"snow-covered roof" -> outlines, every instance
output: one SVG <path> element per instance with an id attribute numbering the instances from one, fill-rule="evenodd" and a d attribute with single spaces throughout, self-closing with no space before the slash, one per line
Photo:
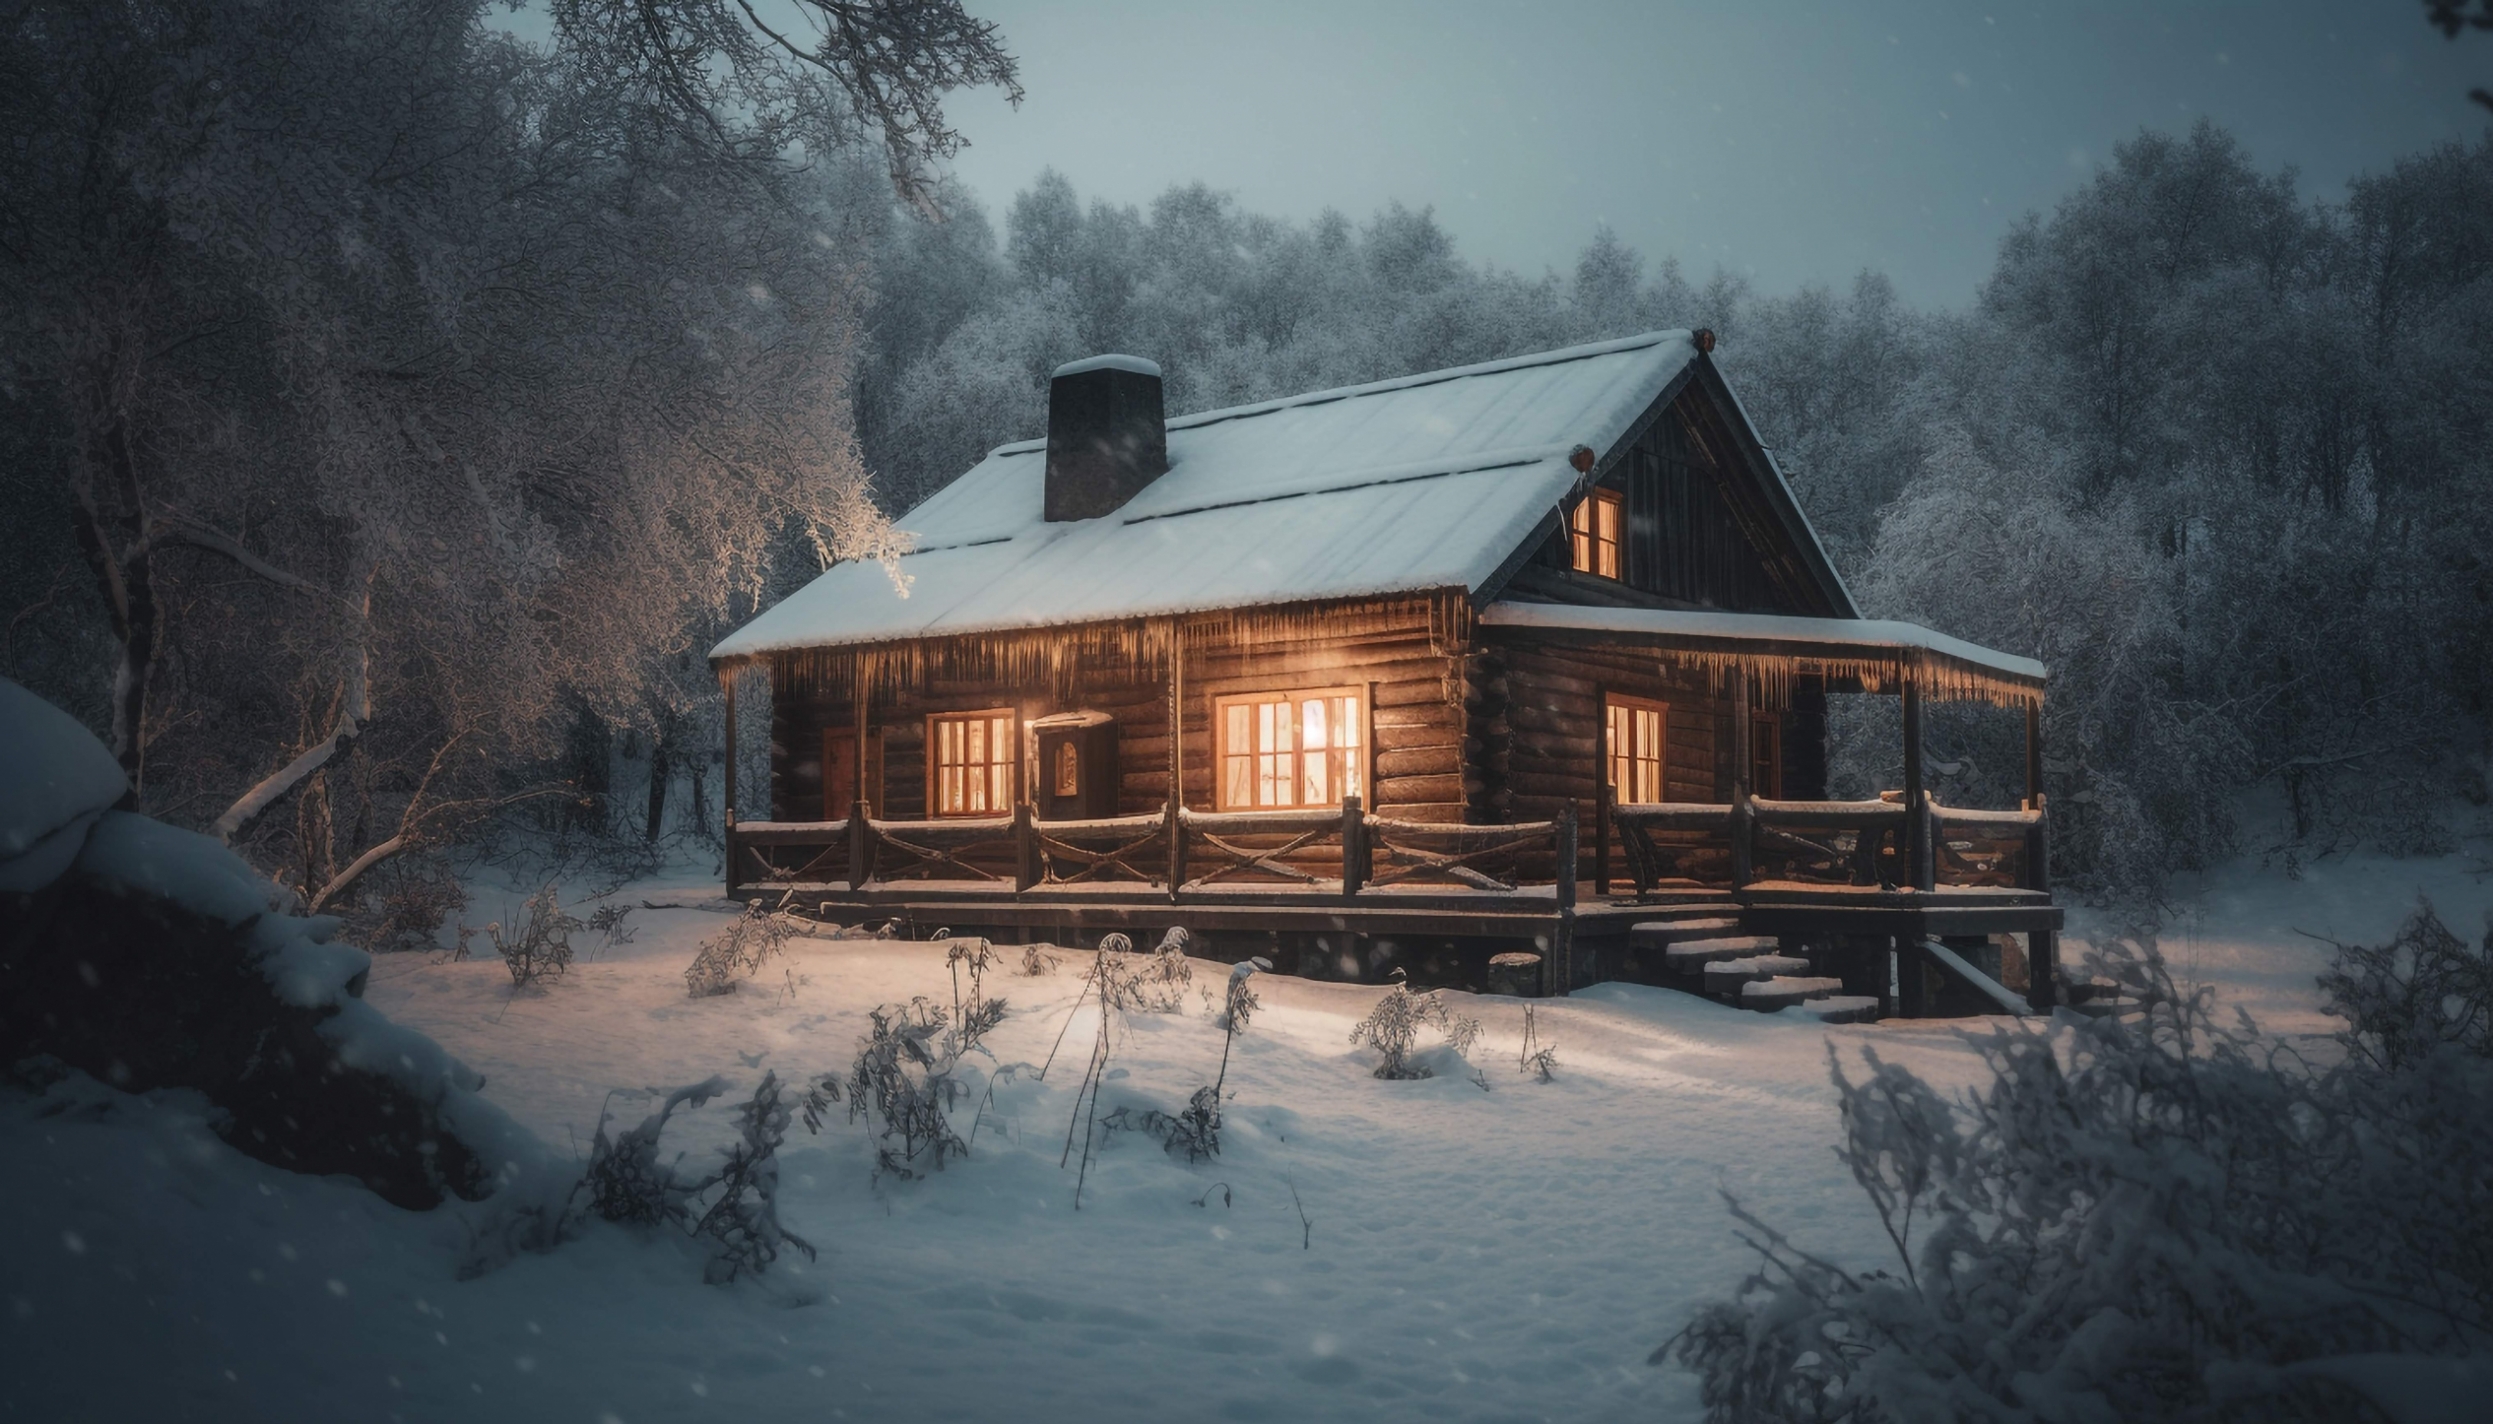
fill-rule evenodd
<path id="1" fill-rule="evenodd" d="M 1483 626 L 1604 633 L 1648 637 L 1678 645 L 1774 643 L 1804 654 L 1814 648 L 1840 657 L 1869 650 L 1916 651 L 1931 654 L 2004 678 L 2041 685 L 2048 676 L 2043 662 L 1991 650 L 1914 624 L 1893 620 L 1835 619 L 1719 612 L 1578 606 L 1501 600 L 1480 611 Z"/>
<path id="2" fill-rule="evenodd" d="M 710 656 L 723 660 L 776 651 L 1447 588 L 1479 592 L 1579 483 L 1568 456 L 1579 445 L 1608 453 L 1697 354 L 1690 332 L 1669 331 L 1170 419 L 1166 424 L 1170 469 L 1111 515 L 1052 524 L 1042 518 L 1046 440 L 1008 443 L 897 522 L 917 546 L 898 560 L 906 592 L 874 561 L 840 563 L 718 644 Z"/>

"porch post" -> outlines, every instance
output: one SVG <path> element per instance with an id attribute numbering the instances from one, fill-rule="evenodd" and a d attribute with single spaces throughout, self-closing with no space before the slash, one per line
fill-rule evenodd
<path id="1" fill-rule="evenodd" d="M 731 663 L 721 672 L 725 703 L 725 759 L 723 781 L 726 826 L 731 832 L 736 823 L 737 801 L 737 740 L 736 667 Z"/>
<path id="2" fill-rule="evenodd" d="M 864 656 L 859 654 L 853 683 L 855 747 L 854 789 L 852 815 L 861 820 L 869 815 L 867 770 L 869 762 L 867 743 L 869 728 L 868 696 L 869 686 L 864 664 Z M 830 815 L 826 805 L 825 819 Z"/>
<path id="3" fill-rule="evenodd" d="M 1733 889 L 1744 888 L 1753 873 L 1754 849 L 1753 817 L 1750 813 L 1748 779 L 1754 765 L 1753 722 L 1750 707 L 1750 680 L 1745 668 L 1733 671 L 1733 760 L 1730 801 L 1733 807 L 1730 832 Z"/>
<path id="4" fill-rule="evenodd" d="M 1903 740 L 1903 797 L 1905 812 L 1905 874 L 1916 889 L 1924 884 L 1923 864 L 1928 851 L 1928 820 L 1924 809 L 1922 711 L 1917 667 L 1909 660 L 1904 664 L 1902 691 Z"/>
<path id="5" fill-rule="evenodd" d="M 1169 625 L 1170 666 L 1170 739 L 1169 784 L 1165 811 L 1169 836 L 1167 894 L 1173 902 L 1184 879 L 1185 861 L 1181 817 L 1183 789 L 1183 737 L 1182 620 L 1172 616 Z"/>
<path id="6" fill-rule="evenodd" d="M 2043 794 L 2042 775 L 2042 732 L 2040 718 L 2040 697 L 2028 701 L 2025 708 L 2026 752 L 2026 805 L 2028 809 L 2038 808 Z"/>

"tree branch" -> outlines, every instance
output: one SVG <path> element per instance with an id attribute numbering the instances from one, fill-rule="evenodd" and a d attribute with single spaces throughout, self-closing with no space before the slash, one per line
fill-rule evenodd
<path id="1" fill-rule="evenodd" d="M 233 538 L 211 528 L 181 521 L 159 519 L 150 526 L 146 542 L 150 547 L 177 543 L 219 554 L 257 575 L 281 586 L 344 601 L 331 591 L 261 558 Z"/>

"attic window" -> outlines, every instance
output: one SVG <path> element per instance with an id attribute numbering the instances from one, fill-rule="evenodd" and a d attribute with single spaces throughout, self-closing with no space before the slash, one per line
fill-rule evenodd
<path id="1" fill-rule="evenodd" d="M 1612 580 L 1622 579 L 1622 532 L 1624 525 L 1624 496 L 1617 491 L 1596 488 L 1577 504 L 1570 517 L 1572 569 Z"/>
<path id="2" fill-rule="evenodd" d="M 1019 757 L 1014 713 L 1010 708 L 928 716 L 928 805 L 936 817 L 990 816 L 1010 813 L 1014 803 Z"/>
<path id="3" fill-rule="evenodd" d="M 1338 805 L 1343 797 L 1362 793 L 1364 735 L 1361 693 L 1355 689 L 1335 688 L 1221 697 L 1216 700 L 1215 723 L 1219 771 L 1218 804 L 1221 811 Z"/>

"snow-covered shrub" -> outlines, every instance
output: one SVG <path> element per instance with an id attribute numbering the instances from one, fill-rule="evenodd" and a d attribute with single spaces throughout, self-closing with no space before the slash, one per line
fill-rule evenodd
<path id="1" fill-rule="evenodd" d="M 1539 1038 L 1535 1007 L 1528 1002 L 1524 1008 L 1524 1024 L 1518 1059 L 1519 1071 L 1528 1074 L 1537 1074 L 1540 1082 L 1553 1081 L 1556 1056 L 1554 1043 L 1545 1043 Z"/>
<path id="2" fill-rule="evenodd" d="M 1216 1020 L 1224 1031 L 1223 1052 L 1214 1082 L 1193 1092 L 1185 1109 L 1175 1115 L 1153 1108 L 1119 1107 L 1103 1121 L 1112 1130 L 1138 1130 L 1153 1136 L 1172 1154 L 1183 1154 L 1190 1164 L 1207 1160 L 1220 1152 L 1221 1105 L 1231 1047 L 1237 1036 L 1247 1025 L 1258 1002 L 1248 984 L 1255 972 L 1271 969 L 1269 961 L 1258 956 L 1235 965 L 1227 982 L 1226 1006 Z M 1104 1067 L 1104 1052 L 1094 1066 Z"/>
<path id="3" fill-rule="evenodd" d="M 2493 933 L 2479 946 L 2468 946 L 2425 904 L 2412 914 L 2392 940 L 2378 947 L 2339 944 L 2332 966 L 2318 978 L 2325 1006 L 2351 1024 L 2338 1038 L 2350 1051 L 2384 1070 L 2406 1069 L 2452 1046 L 2480 1056 L 2493 1056 Z"/>
<path id="4" fill-rule="evenodd" d="M 600 951 L 620 945 L 632 943 L 638 931 L 625 923 L 633 911 L 630 907 L 617 904 L 608 904 L 594 911 L 585 926 L 601 936 L 598 947 Z"/>
<path id="5" fill-rule="evenodd" d="M 581 920 L 562 911 L 556 887 L 549 883 L 523 903 L 521 917 L 509 928 L 497 920 L 486 927 L 487 935 L 508 968 L 515 986 L 523 986 L 563 975 L 575 955 L 569 936 L 585 926 Z"/>
<path id="6" fill-rule="evenodd" d="M 947 965 L 952 978 L 954 1004 L 953 1019 L 959 1051 L 976 1047 L 986 1032 L 1002 1021 L 1006 1011 L 1005 999 L 984 997 L 983 980 L 985 971 L 1001 962 L 988 941 L 981 939 L 954 942 L 947 953 Z M 968 994 L 965 1001 L 962 989 L 962 972 L 965 966 L 968 972 Z"/>
<path id="7" fill-rule="evenodd" d="M 1191 984 L 1192 972 L 1186 953 L 1192 938 L 1182 927 L 1171 927 L 1155 950 L 1135 963 L 1121 963 L 1108 957 L 1113 953 L 1125 958 L 1124 952 L 1112 948 L 1112 942 L 1125 942 L 1123 935 L 1112 935 L 1102 941 L 1100 972 L 1102 999 L 1111 1009 L 1168 1014 L 1184 1012 L 1186 988 Z"/>
<path id="8" fill-rule="evenodd" d="M 963 1046 L 948 1029 L 945 1010 L 920 996 L 903 1005 L 884 1005 L 870 1011 L 870 1032 L 862 1041 L 847 1083 L 850 1117 L 868 1116 L 874 1120 L 878 1139 L 876 1176 L 892 1175 L 907 1181 L 921 1176 L 929 1166 L 940 1171 L 948 1158 L 965 1154 L 968 1148 L 949 1122 L 948 1112 L 968 1091 L 954 1076 Z"/>
<path id="9" fill-rule="evenodd" d="M 794 1247 L 812 1261 L 817 1255 L 811 1243 L 782 1226 L 775 1207 L 778 1176 L 776 1153 L 790 1127 L 792 1111 L 775 1073 L 765 1073 L 752 1098 L 738 1110 L 738 1142 L 725 1150 L 717 1170 L 695 1188 L 694 1199 L 700 1209 L 691 1226 L 694 1236 L 706 1238 L 712 1247 L 704 1278 L 717 1285 L 731 1282 L 740 1274 L 760 1274 L 777 1258 L 783 1246 Z"/>
<path id="10" fill-rule="evenodd" d="M 1457 1054 L 1467 1051 L 1480 1032 L 1479 1020 L 1454 1016 L 1437 989 L 1414 995 L 1405 983 L 1397 981 L 1350 1033 L 1351 1044 L 1373 1046 L 1382 1056 L 1374 1075 L 1380 1079 L 1405 1080 L 1431 1077 L 1434 1071 L 1428 1064 L 1412 1062 L 1410 1056 L 1424 1028 L 1434 1028 Z"/>
<path id="11" fill-rule="evenodd" d="M 753 976 L 773 957 L 781 955 L 793 930 L 777 913 L 756 902 L 747 902 L 743 913 L 724 930 L 702 941 L 684 975 L 692 998 L 733 993 L 739 980 Z"/>
<path id="12" fill-rule="evenodd" d="M 683 1219 L 685 1192 L 672 1164 L 659 1158 L 660 1137 L 678 1108 L 698 1108 L 729 1089 L 726 1079 L 716 1075 L 700 1083 L 677 1088 L 664 1095 L 657 1109 L 632 1128 L 615 1135 L 609 1132 L 615 1093 L 609 1093 L 593 1136 L 589 1161 L 573 1194 L 574 1209 L 608 1222 L 642 1226 L 678 1223 Z"/>
<path id="13" fill-rule="evenodd" d="M 1733 1299 L 1708 1306 L 1657 1352 L 1697 1370 L 1712 1420 L 2372 1418 L 2354 1392 L 2379 1375 L 2361 1357 L 2481 1354 L 2493 1340 L 2493 1067 L 2480 1036 L 2446 1033 L 2448 996 L 2425 1008 L 2451 938 L 2425 911 L 2388 950 L 2347 950 L 2336 969 L 2358 1050 L 2329 1066 L 2307 1062 L 2242 1022 L 2217 1026 L 2205 990 L 2182 991 L 2146 936 L 2091 965 L 2144 1007 L 2134 1017 L 2057 1020 L 2049 1033 L 2004 1029 L 1976 1042 L 1990 1081 L 1955 1100 L 1866 1050 L 1859 1080 L 1831 1062 L 1845 1133 L 1838 1153 L 1875 1208 L 1894 1258 L 1890 1268 L 1858 1271 L 1810 1252 L 1731 1200 L 1760 1264 Z M 2434 1362 L 2407 1358 L 2388 1373 L 2430 1385 Z"/>
<path id="14" fill-rule="evenodd" d="M 779 1223 L 776 1210 L 777 1152 L 795 1112 L 775 1074 L 766 1072 L 752 1097 L 738 1111 L 738 1142 L 722 1151 L 718 1164 L 705 1175 L 684 1173 L 681 1154 L 663 1160 L 660 1138 L 678 1109 L 699 1107 L 730 1090 L 727 1080 L 718 1076 L 670 1091 L 640 1124 L 619 1134 L 610 1134 L 612 1093 L 601 1113 L 588 1162 L 565 1211 L 566 1224 L 590 1217 L 630 1226 L 675 1228 L 707 1241 L 711 1252 L 704 1278 L 717 1285 L 766 1270 L 786 1245 L 815 1258 L 814 1247 Z"/>
<path id="15" fill-rule="evenodd" d="M 1037 945 L 1026 946 L 1019 963 L 1019 973 L 1026 977 L 1039 977 L 1053 974 L 1060 962 L 1057 956 L 1046 953 Z"/>
<path id="16" fill-rule="evenodd" d="M 1158 1109 L 1121 1106 L 1102 1119 L 1102 1125 L 1112 1131 L 1139 1131 L 1156 1139 L 1171 1155 L 1183 1155 L 1190 1164 L 1204 1161 L 1219 1154 L 1221 1118 L 1219 1088 L 1208 1084 L 1192 1093 L 1187 1108 L 1174 1115 Z"/>
<path id="17" fill-rule="evenodd" d="M 436 855 L 405 855 L 373 872 L 356 914 L 348 917 L 349 933 L 373 952 L 434 950 L 438 928 L 467 905 L 467 891 L 455 871 Z"/>

